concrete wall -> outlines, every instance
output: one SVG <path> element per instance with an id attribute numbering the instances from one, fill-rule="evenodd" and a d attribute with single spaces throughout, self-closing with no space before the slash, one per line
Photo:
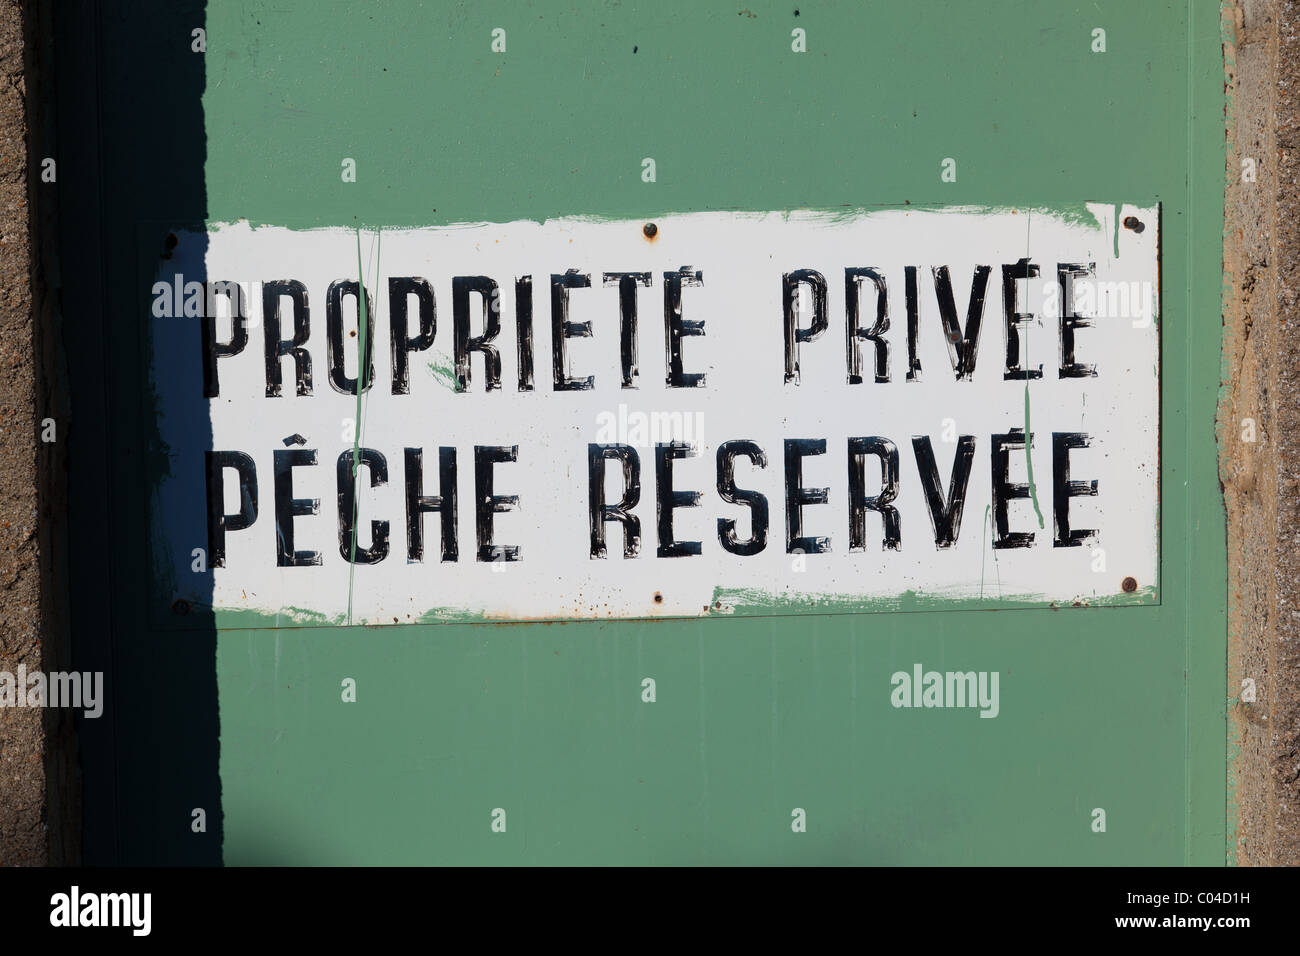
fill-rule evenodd
<path id="1" fill-rule="evenodd" d="M 49 56 L 48 30 L 42 36 L 43 14 L 38 5 L 5 0 L 0 5 L 0 671 L 67 669 L 66 597 L 61 598 L 57 585 L 65 560 L 60 430 L 67 428 L 65 390 L 58 386 L 56 303 L 50 292 L 55 182 L 42 182 L 40 174 L 49 125 L 45 113 L 30 106 L 49 97 L 40 83 L 42 62 Z M 79 844 L 75 753 L 71 719 L 67 710 L 0 707 L 0 866 L 75 863 Z M 54 441 L 42 442 L 42 420 L 54 418 Z"/>
<path id="2" fill-rule="evenodd" d="M 1220 412 L 1221 473 L 1229 522 L 1229 698 L 1236 702 L 1230 713 L 1230 804 L 1237 816 L 1236 860 L 1241 865 L 1300 865 L 1300 583 L 1300 344 L 1297 340 L 1296 298 L 1300 287 L 1300 157 L 1297 118 L 1300 113 L 1300 1 L 1248 0 L 1228 6 L 1225 51 L 1230 86 L 1224 264 L 1225 273 L 1224 386 Z"/>

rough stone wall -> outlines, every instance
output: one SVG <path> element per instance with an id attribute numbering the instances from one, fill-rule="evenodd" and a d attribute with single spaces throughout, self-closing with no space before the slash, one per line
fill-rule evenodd
<path id="1" fill-rule="evenodd" d="M 25 106 L 26 88 L 24 10 L 15 0 L 5 0 L 0 7 L 0 669 L 14 674 L 21 663 L 30 670 L 43 668 L 40 622 L 41 590 L 37 472 L 36 362 L 30 277 L 32 257 L 29 229 L 28 163 Z M 46 775 L 44 713 L 39 709 L 0 707 L 0 864 L 44 864 L 48 858 L 44 825 Z"/>
<path id="2" fill-rule="evenodd" d="M 1229 575 L 1229 678 L 1230 802 L 1235 808 L 1238 837 L 1234 855 L 1240 865 L 1300 865 L 1300 339 L 1296 304 L 1300 281 L 1300 136 L 1296 120 L 1300 114 L 1300 0 L 1243 0 L 1227 5 L 1225 47 L 1229 101 L 1225 211 L 1224 391 L 1220 409 L 1220 468 L 1228 517 Z"/>
<path id="3" fill-rule="evenodd" d="M 0 0 L 0 672 L 69 670 L 65 599 L 59 589 L 65 558 L 66 525 L 63 516 L 65 462 L 59 438 L 67 425 L 65 388 L 59 386 L 55 300 L 49 290 L 49 275 L 54 265 L 54 183 L 41 180 L 41 163 L 52 127 L 48 91 L 40 85 L 51 50 L 43 3 Z M 79 859 L 79 808 L 72 718 L 66 709 L 0 707 L 0 865 L 72 864 Z M 53 442 L 41 441 L 46 418 L 54 420 Z"/>

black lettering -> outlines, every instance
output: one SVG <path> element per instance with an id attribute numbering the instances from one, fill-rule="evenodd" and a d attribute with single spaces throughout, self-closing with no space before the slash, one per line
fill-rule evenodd
<path id="1" fill-rule="evenodd" d="M 666 347 L 666 382 L 669 387 L 704 387 L 706 374 L 684 372 L 681 344 L 681 338 L 705 335 L 704 320 L 687 320 L 683 318 L 681 290 L 683 286 L 698 287 L 703 285 L 702 271 L 692 271 L 689 266 L 683 266 L 677 272 L 664 272 L 664 304 Z"/>
<path id="2" fill-rule="evenodd" d="M 970 380 L 975 369 L 976 355 L 984 308 L 986 290 L 991 266 L 975 266 L 964 333 L 959 326 L 957 312 L 950 274 L 947 266 L 940 266 L 932 269 L 938 305 L 952 364 L 958 381 Z"/>
<path id="3" fill-rule="evenodd" d="M 640 551 L 640 521 L 630 511 L 640 500 L 639 457 L 635 449 L 627 445 L 612 445 L 589 443 L 588 448 L 590 544 L 591 559 L 602 559 L 607 556 L 605 526 L 609 520 L 618 520 L 624 527 L 624 558 L 635 558 Z M 605 504 L 605 462 L 610 459 L 618 459 L 622 466 L 624 491 L 620 500 L 616 505 Z"/>
<path id="4" fill-rule="evenodd" d="M 783 275 L 782 286 L 785 350 L 785 383 L 798 383 L 800 379 L 798 356 L 800 344 L 815 341 L 828 329 L 827 304 L 827 285 L 823 274 L 811 269 L 800 269 Z M 799 327 L 799 303 L 798 288 L 799 284 L 806 284 L 812 289 L 813 311 L 810 325 L 806 328 Z"/>
<path id="5" fill-rule="evenodd" d="M 874 366 L 874 380 L 878 383 L 890 382 L 889 367 L 889 343 L 882 337 L 889 329 L 888 301 L 885 277 L 874 268 L 845 268 L 848 384 L 859 384 L 863 382 L 862 371 L 861 341 L 873 342 Z M 874 323 L 870 329 L 860 329 L 862 279 L 871 279 L 876 291 L 876 315 Z M 787 375 L 789 372 L 789 357 L 787 353 Z"/>
<path id="6" fill-rule="evenodd" d="M 901 520 L 898 510 L 890 504 L 898 496 L 900 462 L 898 449 L 892 441 L 878 436 L 865 437 L 852 437 L 848 439 L 848 466 L 850 551 L 865 551 L 865 515 L 868 510 L 878 512 L 882 518 L 884 535 L 881 549 L 901 550 Z M 881 489 L 874 497 L 865 495 L 865 458 L 868 454 L 879 458 L 881 470 Z"/>
<path id="7" fill-rule="evenodd" d="M 658 540 L 657 557 L 677 557 L 698 555 L 702 554 L 702 541 L 678 541 L 674 538 L 673 523 L 673 509 L 698 506 L 702 497 L 701 493 L 693 491 L 674 491 L 673 486 L 673 460 L 694 457 L 698 454 L 695 446 L 684 442 L 670 442 L 655 444 Z"/>
<path id="8" fill-rule="evenodd" d="M 912 441 L 921 481 L 930 513 L 937 549 L 947 549 L 954 545 L 959 534 L 964 502 L 975 449 L 975 436 L 958 436 L 947 500 L 943 496 L 941 482 L 930 438 L 926 436 L 913 436 Z"/>
<path id="9" fill-rule="evenodd" d="M 318 566 L 322 564 L 321 552 L 308 550 L 298 551 L 294 548 L 295 534 L 294 517 L 316 515 L 319 510 L 319 499 L 299 499 L 293 497 L 293 486 L 292 469 L 296 467 L 313 466 L 317 464 L 317 450 L 294 448 L 290 449 L 276 449 L 273 453 L 277 550 L 277 566 L 284 567 Z"/>
<path id="10" fill-rule="evenodd" d="M 767 457 L 755 442 L 747 440 L 726 441 L 718 447 L 716 455 L 717 471 L 717 487 L 720 497 L 727 503 L 749 505 L 751 534 L 747 541 L 738 540 L 736 533 L 736 520 L 728 518 L 717 518 L 718 539 L 726 552 L 740 556 L 749 556 L 760 553 L 766 548 L 769 522 L 769 509 L 767 497 L 755 491 L 736 488 L 734 474 L 735 457 L 744 456 L 760 468 L 767 468 Z"/>
<path id="11" fill-rule="evenodd" d="M 515 310 L 518 365 L 517 376 L 519 392 L 531 392 L 534 388 L 533 302 L 532 275 L 517 277 L 515 285 Z"/>
<path id="12" fill-rule="evenodd" d="M 614 285 L 619 286 L 620 318 L 620 350 L 623 388 L 634 388 L 638 370 L 637 345 L 637 286 L 650 287 L 652 275 L 648 272 L 636 273 L 618 272 L 603 274 L 603 283 L 606 287 Z"/>
<path id="13" fill-rule="evenodd" d="M 423 496 L 422 449 L 409 447 L 404 450 L 407 526 L 408 562 L 418 563 L 424 560 L 423 515 L 427 512 L 439 512 L 441 522 L 441 561 L 453 562 L 458 560 L 457 485 L 457 463 L 455 447 L 440 447 L 439 452 L 439 496 Z"/>
<path id="14" fill-rule="evenodd" d="M 501 388 L 501 362 L 499 352 L 491 343 L 500 333 L 500 311 L 498 286 L 494 280 L 485 276 L 455 276 L 452 283 L 453 339 L 456 391 L 462 393 L 469 390 L 471 378 L 470 353 L 478 350 L 484 355 L 485 388 L 488 392 Z M 480 295 L 480 310 L 483 333 L 471 338 L 469 298 L 472 292 Z"/>
<path id="15" fill-rule="evenodd" d="M 589 390 L 594 387 L 594 376 L 572 377 L 568 374 L 567 338 L 592 338 L 592 327 L 590 321 L 578 323 L 569 321 L 569 290 L 575 288 L 590 288 L 590 276 L 571 269 L 564 274 L 551 274 L 551 321 L 552 333 L 553 391 L 574 391 Z"/>
<path id="16" fill-rule="evenodd" d="M 906 381 L 920 381 L 922 368 L 918 353 L 919 337 L 919 300 L 917 278 L 917 266 L 905 266 L 904 270 L 905 284 L 905 299 L 907 319 L 908 370 L 906 376 Z"/>
<path id="17" fill-rule="evenodd" d="M 393 395 L 409 395 L 409 353 L 426 350 L 433 345 L 436 329 L 436 302 L 433 288 L 426 279 L 418 277 L 389 277 L 390 348 L 392 375 L 391 391 Z M 418 334 L 414 337 L 408 336 L 408 318 L 409 298 L 412 294 L 416 296 L 418 313 Z"/>
<path id="18" fill-rule="evenodd" d="M 232 329 L 230 342 L 218 342 L 216 336 L 216 317 L 213 310 L 205 309 L 200 320 L 203 376 L 203 391 L 204 397 L 210 398 L 219 396 L 219 382 L 217 359 L 238 354 L 244 349 L 248 341 L 246 319 L 243 308 L 232 308 Z M 242 302 L 242 295 L 237 295 L 236 302 Z"/>
<path id="19" fill-rule="evenodd" d="M 1054 547 L 1077 547 L 1089 542 L 1097 537 L 1097 530 L 1071 530 L 1069 519 L 1069 498 L 1079 496 L 1096 496 L 1098 492 L 1098 481 L 1074 481 L 1070 479 L 1070 462 L 1069 457 L 1071 449 L 1091 447 L 1091 437 L 1085 433 L 1065 432 L 1053 432 L 1054 518 Z"/>
<path id="20" fill-rule="evenodd" d="M 255 521 L 258 513 L 258 495 L 255 463 L 248 454 L 238 451 L 205 451 L 208 537 L 208 567 L 225 567 L 225 532 L 246 529 Z M 239 511 L 233 515 L 224 513 L 224 471 L 227 467 L 235 469 L 238 475 L 240 499 Z"/>
<path id="21" fill-rule="evenodd" d="M 1030 498 L 1029 486 L 1024 483 L 1013 483 L 1008 480 L 1010 450 L 1025 449 L 1026 441 L 1032 450 L 1032 432 L 1027 438 L 1023 429 L 1013 427 L 1008 434 L 992 435 L 992 499 L 995 528 L 993 547 L 997 549 L 1030 547 L 1034 539 L 1034 532 L 1009 532 L 1008 505 L 1010 500 Z"/>
<path id="22" fill-rule="evenodd" d="M 823 536 L 804 536 L 802 521 L 802 506 L 828 503 L 829 490 L 825 488 L 802 488 L 802 461 L 804 457 L 825 454 L 826 441 L 822 439 L 786 439 L 784 443 L 785 496 L 786 502 L 787 553 L 825 553 L 831 551 L 831 538 Z"/>
<path id="23" fill-rule="evenodd" d="M 305 346 L 310 332 L 307 288 L 298 280 L 277 280 L 263 283 L 263 316 L 265 357 L 266 397 L 280 397 L 282 393 L 282 357 L 291 356 L 294 363 L 297 396 L 312 395 L 312 378 L 311 357 Z M 287 340 L 282 339 L 281 306 L 282 296 L 291 300 L 293 335 Z"/>
<path id="24" fill-rule="evenodd" d="M 355 546 L 355 563 L 369 565 L 382 561 L 389 553 L 389 521 L 371 521 L 371 547 L 365 548 L 353 540 L 356 502 L 355 469 L 365 466 L 369 474 L 371 488 L 385 485 L 389 479 L 386 458 L 375 449 L 359 448 L 354 461 L 354 452 L 348 449 L 340 454 L 336 463 L 336 474 L 339 527 L 339 550 L 345 561 L 352 561 Z"/>
<path id="25" fill-rule="evenodd" d="M 1018 280 L 1036 278 L 1040 273 L 1039 265 L 1031 264 L 1027 258 L 1022 258 L 1014 264 L 1004 264 L 1002 268 L 1006 343 L 1006 366 L 1003 380 L 1026 380 L 1039 379 L 1043 376 L 1041 363 L 1036 369 L 1021 369 L 1019 328 L 1029 325 L 1034 317 L 1032 312 L 1022 313 L 1016 311 L 1017 305 Z"/>
<path id="26" fill-rule="evenodd" d="M 497 545 L 493 543 L 494 514 L 517 510 L 520 498 L 516 495 L 494 495 L 494 463 L 517 462 L 518 446 L 482 446 L 476 445 L 474 449 L 475 465 L 475 499 L 477 550 L 477 560 L 483 562 L 501 561 L 514 563 L 520 559 L 520 548 L 515 545 Z"/>
<path id="27" fill-rule="evenodd" d="M 342 394 L 356 395 L 358 390 L 358 380 L 346 376 L 345 367 L 342 303 L 343 296 L 351 296 L 358 301 L 358 329 L 362 329 L 359 284 L 356 280 L 334 280 L 327 289 L 326 309 L 327 329 L 327 346 L 330 382 L 333 389 Z M 365 289 L 364 342 L 358 341 L 358 365 L 362 379 L 361 390 L 366 391 L 372 386 L 374 378 L 373 352 L 374 314 L 371 290 Z"/>
<path id="28" fill-rule="evenodd" d="M 1060 307 L 1060 351 L 1059 378 L 1097 377 L 1096 365 L 1078 363 L 1075 359 L 1075 329 L 1092 327 L 1093 321 L 1075 313 L 1074 288 L 1074 279 L 1095 274 L 1095 263 L 1077 264 L 1061 263 L 1057 267 Z"/>

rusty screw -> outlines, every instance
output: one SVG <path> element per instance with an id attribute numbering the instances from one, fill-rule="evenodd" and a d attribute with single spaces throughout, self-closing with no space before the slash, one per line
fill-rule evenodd
<path id="1" fill-rule="evenodd" d="M 1122 585 L 1122 590 L 1126 593 L 1133 593 L 1137 590 L 1138 584 L 1135 578 L 1131 576 L 1123 578 Z"/>
<path id="2" fill-rule="evenodd" d="M 656 223 L 646 223 L 643 227 L 643 233 L 647 238 L 652 239 L 657 235 L 658 229 Z"/>
<path id="3" fill-rule="evenodd" d="M 1142 233 L 1146 226 L 1136 217 L 1130 215 L 1123 220 L 1124 227 L 1137 233 Z"/>
<path id="4" fill-rule="evenodd" d="M 172 606 L 172 610 L 175 614 L 182 615 L 188 615 L 190 608 L 190 604 L 187 600 L 181 599 L 177 599 Z"/>
<path id="5" fill-rule="evenodd" d="M 663 601 L 663 596 L 661 592 L 655 592 L 653 599 L 656 604 L 661 604 Z"/>

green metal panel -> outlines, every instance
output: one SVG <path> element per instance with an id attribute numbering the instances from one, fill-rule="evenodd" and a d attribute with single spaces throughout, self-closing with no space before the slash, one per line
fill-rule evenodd
<path id="1" fill-rule="evenodd" d="M 99 21 L 104 264 L 109 327 L 131 331 L 105 335 L 114 534 L 122 539 L 112 623 L 116 756 L 88 769 L 87 793 L 116 791 L 120 844 L 97 851 L 104 859 L 298 863 L 950 863 L 1221 864 L 1225 858 L 1225 561 L 1213 423 L 1218 384 L 1223 88 L 1218 6 L 1212 2 L 772 3 L 493 2 L 131 3 L 120 0 Z M 168 226 L 206 221 L 385 228 L 582 215 L 634 218 L 701 210 L 771 210 L 911 203 L 1062 206 L 1101 197 L 1162 207 L 1161 585 L 1157 604 L 1103 608 L 915 611 L 618 623 L 492 624 L 221 630 L 194 616 L 179 628 L 157 626 L 148 610 L 147 504 L 164 462 L 154 441 L 138 330 L 155 261 L 135 250 L 162 247 Z M 889 675 L 919 662 L 933 668 L 1002 672 L 1001 715 L 891 708 Z M 191 832 L 191 808 L 208 809 L 209 833 Z M 190 52 L 190 29 L 206 29 L 206 54 Z M 957 159 L 957 182 L 940 182 L 943 158 Z M 791 52 L 792 29 L 807 30 L 807 53 Z M 357 182 L 340 181 L 342 158 L 356 159 Z M 357 702 L 341 702 L 342 679 L 356 679 Z M 657 680 L 656 703 L 640 700 L 645 676 Z M 792 809 L 807 811 L 807 833 L 792 832 Z M 656 158 L 657 182 L 640 179 L 645 156 Z M 509 815 L 505 834 L 489 827 L 495 807 Z M 507 30 L 507 53 L 489 49 L 496 28 Z M 1106 30 L 1106 52 L 1092 52 L 1094 28 Z M 1092 809 L 1106 810 L 1106 832 L 1094 832 Z"/>

